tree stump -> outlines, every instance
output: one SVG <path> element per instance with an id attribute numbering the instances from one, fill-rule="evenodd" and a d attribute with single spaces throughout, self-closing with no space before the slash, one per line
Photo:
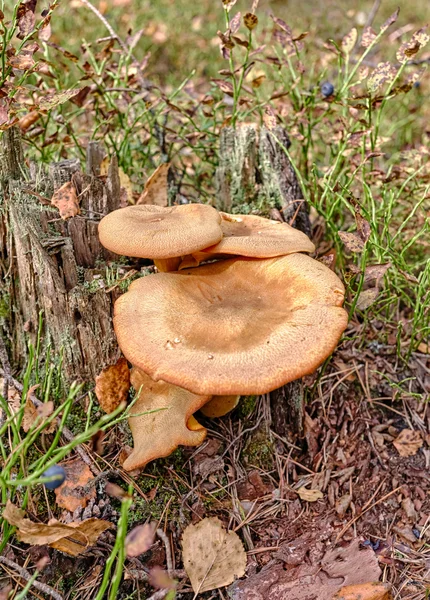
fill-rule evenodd
<path id="1" fill-rule="evenodd" d="M 253 209 L 269 213 L 275 209 L 282 216 L 283 220 L 307 234 L 311 233 L 308 207 L 304 199 L 294 170 L 285 151 L 290 145 L 290 140 L 285 130 L 281 126 L 269 131 L 266 127 L 259 129 L 254 125 L 245 124 L 235 129 L 227 127 L 222 130 L 220 140 L 220 163 L 216 174 L 217 206 L 220 210 L 239 213 L 246 210 Z M 303 431 L 304 403 L 302 381 L 298 380 L 290 383 L 270 393 L 272 426 L 276 433 L 285 437 L 291 434 L 301 435 Z"/>
<path id="2" fill-rule="evenodd" d="M 0 256 L 3 279 L 0 302 L 8 308 L 1 313 L 0 325 L 14 368 L 24 366 L 28 350 L 26 337 L 35 343 L 40 315 L 42 319 L 45 339 L 51 346 L 51 357 L 63 353 L 62 370 L 66 381 L 92 381 L 105 365 L 115 362 L 120 355 L 112 324 L 112 309 L 116 292 L 107 293 L 99 284 L 103 281 L 106 261 L 113 256 L 101 247 L 97 234 L 98 221 L 104 215 L 120 206 L 120 187 L 117 160 L 113 158 L 106 178 L 97 178 L 104 153 L 97 145 L 89 144 L 87 162 L 90 172 L 81 174 L 78 160 L 64 161 L 51 165 L 47 174 L 32 164 L 29 172 L 24 162 L 19 130 L 12 128 L 4 133 L 2 155 L 0 161 L 1 184 L 0 225 Z M 66 221 L 59 218 L 58 210 L 47 201 L 55 190 L 68 181 L 73 181 L 80 201 L 80 214 Z"/>

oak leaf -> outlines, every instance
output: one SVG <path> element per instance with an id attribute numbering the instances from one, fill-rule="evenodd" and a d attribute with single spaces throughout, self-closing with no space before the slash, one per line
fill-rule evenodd
<path id="1" fill-rule="evenodd" d="M 96 377 L 95 393 L 101 407 L 108 414 L 116 410 L 121 403 L 126 401 L 130 387 L 130 372 L 126 359 L 121 357 L 116 364 L 109 366 L 102 370 L 100 374 Z"/>
<path id="2" fill-rule="evenodd" d="M 85 488 L 90 481 L 94 479 L 94 475 L 86 464 L 79 458 L 60 465 L 66 470 L 66 478 L 63 484 L 55 490 L 56 498 L 56 503 L 61 507 L 73 513 L 78 508 L 85 508 L 90 500 L 96 496 L 95 487 Z"/>

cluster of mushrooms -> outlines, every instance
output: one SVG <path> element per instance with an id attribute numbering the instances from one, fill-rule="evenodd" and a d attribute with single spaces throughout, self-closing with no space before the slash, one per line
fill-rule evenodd
<path id="1" fill-rule="evenodd" d="M 131 381 L 139 396 L 129 421 L 135 447 L 123 466 L 127 471 L 143 467 L 151 460 L 169 455 L 178 445 L 198 446 L 206 437 L 206 429 L 193 417 L 197 410 L 210 417 L 222 416 L 237 405 L 240 396 L 266 393 L 314 371 L 332 352 L 347 324 L 347 312 L 343 309 L 344 287 L 337 275 L 320 262 L 303 253 L 314 253 L 314 245 L 306 235 L 287 224 L 252 215 L 229 215 L 204 204 L 188 204 L 164 208 L 151 205 L 136 205 L 114 211 L 102 219 L 99 226 L 100 241 L 109 251 L 126 256 L 152 259 L 158 272 L 134 281 L 127 292 L 115 302 L 114 326 L 120 348 L 132 367 Z"/>

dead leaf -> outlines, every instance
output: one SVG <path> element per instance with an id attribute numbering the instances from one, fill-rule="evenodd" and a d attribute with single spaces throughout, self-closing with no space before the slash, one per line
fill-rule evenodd
<path id="1" fill-rule="evenodd" d="M 17 527 L 16 535 L 19 541 L 32 545 L 46 545 L 66 553 L 72 556 L 77 556 L 87 550 L 90 546 L 94 545 L 101 533 L 113 526 L 110 522 L 94 518 L 79 522 L 73 522 L 67 525 L 57 522 L 52 522 L 48 524 L 35 523 L 25 517 L 25 512 L 10 502 L 8 501 L 3 512 L 3 518 L 11 525 Z"/>
<path id="2" fill-rule="evenodd" d="M 36 111 L 32 111 L 27 114 L 19 119 L 18 124 L 22 132 L 26 132 L 39 118 L 40 116 L 38 112 Z"/>
<path id="3" fill-rule="evenodd" d="M 420 432 L 408 429 L 403 429 L 397 438 L 393 442 L 393 444 L 397 450 L 400 456 L 404 457 L 408 457 L 416 454 L 423 444 L 423 441 Z"/>
<path id="4" fill-rule="evenodd" d="M 379 295 L 379 288 L 375 287 L 362 291 L 359 296 L 357 301 L 356 308 L 363 311 L 370 307 L 376 300 Z"/>
<path id="5" fill-rule="evenodd" d="M 356 234 L 351 232 L 347 232 L 339 231 L 338 234 L 341 240 L 348 250 L 355 253 L 358 253 L 363 251 L 365 243 L 361 237 Z"/>
<path id="6" fill-rule="evenodd" d="M 151 569 L 149 573 L 149 580 L 151 585 L 156 588 L 161 589 L 176 589 L 177 582 L 163 569 L 157 565 Z"/>
<path id="7" fill-rule="evenodd" d="M 61 92 L 44 96 L 39 102 L 39 106 L 41 110 L 50 110 L 66 102 L 81 92 L 81 88 L 77 88 L 72 90 L 65 90 Z"/>
<path id="8" fill-rule="evenodd" d="M 375 93 L 380 87 L 386 83 L 391 83 L 393 80 L 397 72 L 396 68 L 389 62 L 380 62 L 370 75 L 367 80 L 367 86 L 370 92 Z"/>
<path id="9" fill-rule="evenodd" d="M 301 500 L 309 502 L 314 502 L 324 497 L 322 492 L 320 490 L 316 489 L 308 489 L 303 486 L 302 486 L 296 490 Z"/>
<path id="10" fill-rule="evenodd" d="M 417 350 L 418 352 L 426 354 L 430 354 L 430 345 L 427 343 L 422 342 L 418 345 Z"/>
<path id="11" fill-rule="evenodd" d="M 78 508 L 85 508 L 90 500 L 96 497 L 96 491 L 94 487 L 90 487 L 90 489 L 81 489 L 94 479 L 94 475 L 86 464 L 79 458 L 67 463 L 60 464 L 66 470 L 66 480 L 61 486 L 55 489 L 56 499 L 57 505 L 73 513 Z"/>
<path id="12" fill-rule="evenodd" d="M 351 494 L 346 494 L 342 496 L 337 500 L 335 505 L 335 509 L 337 513 L 340 517 L 344 517 L 351 503 L 352 498 Z"/>
<path id="13" fill-rule="evenodd" d="M 122 488 L 118 485 L 114 483 L 110 482 L 107 482 L 105 488 L 105 493 L 110 496 L 114 498 L 121 499 L 128 497 L 128 493 Z"/>
<path id="14" fill-rule="evenodd" d="M 376 37 L 376 34 L 372 28 L 373 27 L 367 26 L 363 31 L 361 39 L 361 46 L 367 48 L 372 45 Z"/>
<path id="15" fill-rule="evenodd" d="M 387 263 L 372 265 L 366 267 L 364 275 L 364 283 L 375 282 L 376 285 L 378 285 L 380 281 L 387 271 L 392 265 L 389 262 Z"/>
<path id="16" fill-rule="evenodd" d="M 258 19 L 256 15 L 252 13 L 246 13 L 244 16 L 244 23 L 247 28 L 247 29 L 252 30 L 256 27 L 258 23 Z"/>
<path id="17" fill-rule="evenodd" d="M 60 216 L 63 220 L 66 220 L 80 214 L 79 202 L 74 184 L 70 181 L 65 183 L 56 191 L 52 197 L 51 202 L 52 205 L 58 208 Z"/>
<path id="18" fill-rule="evenodd" d="M 229 27 L 231 34 L 236 34 L 239 29 L 241 20 L 241 13 L 239 12 L 230 20 Z"/>
<path id="19" fill-rule="evenodd" d="M 388 583 L 371 582 L 369 583 L 347 586 L 344 587 L 334 595 L 333 600 L 392 600 L 391 585 Z"/>
<path id="20" fill-rule="evenodd" d="M 137 557 L 150 549 L 154 542 L 155 534 L 157 526 L 156 523 L 149 523 L 135 527 L 131 530 L 126 537 L 125 542 L 125 549 L 127 557 Z"/>
<path id="21" fill-rule="evenodd" d="M 277 127 L 277 122 L 276 115 L 274 110 L 270 105 L 266 105 L 264 111 L 263 118 L 263 122 L 265 126 L 268 130 L 273 130 Z"/>
<path id="22" fill-rule="evenodd" d="M 415 57 L 419 50 L 429 42 L 430 38 L 423 28 L 413 34 L 412 38 L 408 41 L 403 43 L 398 50 L 396 54 L 397 60 L 401 63 L 405 63 L 409 60 Z"/>
<path id="23" fill-rule="evenodd" d="M 401 8 L 397 8 L 395 12 L 391 15 L 388 18 L 382 25 L 380 29 L 383 31 L 387 30 L 390 26 L 396 22 Z"/>
<path id="24" fill-rule="evenodd" d="M 232 531 L 227 532 L 218 518 L 213 517 L 204 519 L 195 525 L 190 524 L 183 533 L 182 542 L 184 567 L 190 579 L 193 590 L 196 594 L 226 586 L 244 575 L 246 566 L 246 554 L 241 541 L 237 534 Z"/>
<path id="25" fill-rule="evenodd" d="M 157 168 L 147 181 L 143 191 L 136 204 L 155 205 L 164 207 L 168 207 L 168 175 L 170 167 L 170 163 L 163 163 Z"/>
<path id="26" fill-rule="evenodd" d="M 15 56 L 11 56 L 7 61 L 8 65 L 16 69 L 21 70 L 28 70 L 33 68 L 36 63 L 33 57 L 33 53 L 27 53 L 23 51 L 19 54 Z"/>
<path id="27" fill-rule="evenodd" d="M 122 402 L 126 402 L 130 386 L 130 372 L 127 361 L 123 356 L 115 364 L 103 369 L 101 373 L 96 378 L 95 393 L 101 407 L 108 414 L 117 409 Z"/>
<path id="28" fill-rule="evenodd" d="M 350 54 L 354 47 L 357 41 L 358 37 L 358 33 L 356 27 L 352 28 L 350 32 L 344 36 L 341 43 L 341 47 L 342 51 L 346 54 Z"/>
<path id="29" fill-rule="evenodd" d="M 17 17 L 19 33 L 17 35 L 18 38 L 22 40 L 30 33 L 33 31 L 35 24 L 35 12 L 37 0 L 27 0 L 21 2 L 18 7 L 17 13 Z"/>
<path id="30" fill-rule="evenodd" d="M 45 422 L 52 413 L 54 409 L 54 405 L 52 401 L 42 404 L 36 408 L 31 398 L 35 390 L 40 387 L 38 383 L 28 389 L 22 422 L 22 429 L 27 433 L 32 428 L 38 427 Z M 56 421 L 52 420 L 48 425 L 43 428 L 43 433 L 52 433 L 56 428 Z"/>

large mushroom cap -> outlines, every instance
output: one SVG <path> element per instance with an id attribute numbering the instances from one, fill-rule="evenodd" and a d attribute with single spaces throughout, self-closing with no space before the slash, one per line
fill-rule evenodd
<path id="1" fill-rule="evenodd" d="M 313 371 L 331 354 L 347 324 L 347 312 L 341 307 L 345 290 L 338 277 L 321 263 L 303 254 L 293 254 L 273 259 L 233 259 L 174 273 L 159 273 L 135 281 L 115 305 L 114 325 L 120 347 L 129 361 L 149 374 L 155 380 L 162 379 L 200 395 L 209 394 L 225 395 L 265 393 Z"/>
<path id="2" fill-rule="evenodd" d="M 135 257 L 161 259 L 177 257 L 194 252 L 206 247 L 217 243 L 222 237 L 222 231 L 220 227 L 221 218 L 216 209 L 208 205 L 198 204 L 189 204 L 171 207 L 163 207 L 152 205 L 143 205 L 131 206 L 113 211 L 101 220 L 98 230 L 100 241 L 107 249 L 118 254 Z"/>
<path id="3" fill-rule="evenodd" d="M 139 396 L 131 411 L 129 422 L 134 444 L 134 449 L 123 464 L 124 469 L 128 471 L 143 467 L 149 462 L 155 459 L 167 456 L 173 452 L 179 445 L 196 446 L 202 443 L 206 436 L 207 430 L 192 417 L 193 413 L 200 409 L 210 398 L 210 396 L 198 396 L 176 386 L 162 381 L 155 382 L 147 375 L 139 369 L 133 368 L 131 375 L 131 382 Z"/>

